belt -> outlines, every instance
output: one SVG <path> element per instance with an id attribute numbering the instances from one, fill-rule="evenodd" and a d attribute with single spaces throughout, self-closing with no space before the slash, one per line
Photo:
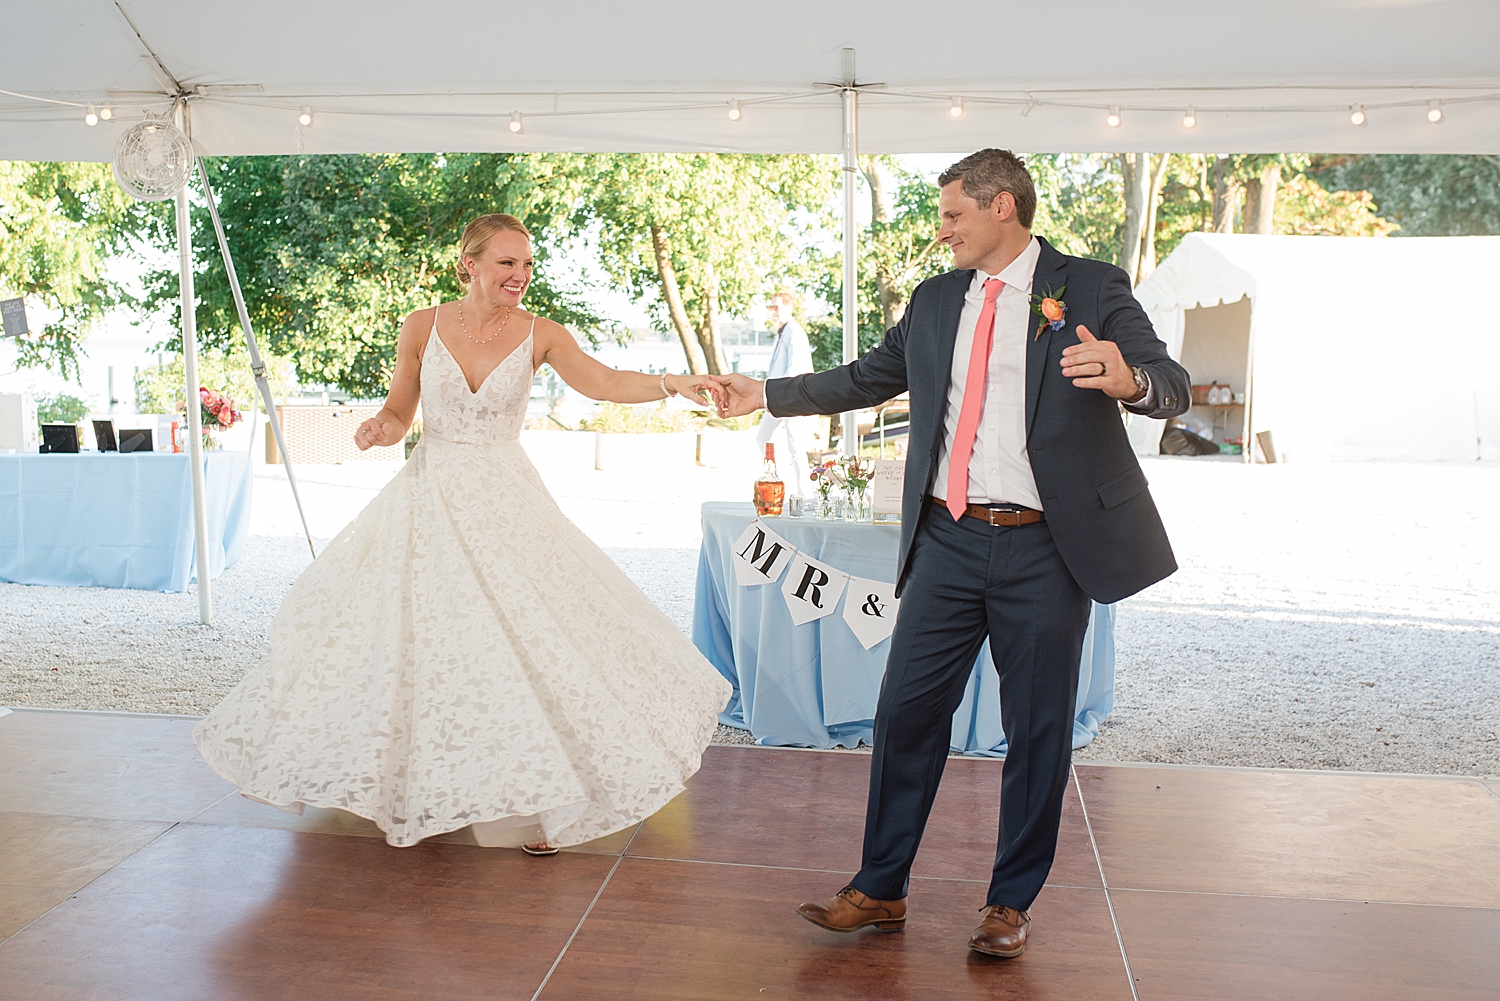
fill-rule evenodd
<path id="1" fill-rule="evenodd" d="M 1044 512 L 1024 507 L 1008 508 L 996 508 L 970 504 L 964 513 L 968 517 L 983 521 L 994 527 L 1018 527 L 1046 521 Z M 936 497 L 930 497 L 933 503 L 946 509 L 946 502 Z"/>

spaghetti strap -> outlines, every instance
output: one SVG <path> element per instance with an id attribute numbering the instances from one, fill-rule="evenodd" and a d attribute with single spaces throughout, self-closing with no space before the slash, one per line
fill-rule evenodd
<path id="1" fill-rule="evenodd" d="M 537 315 L 533 313 L 533 317 L 528 334 L 528 338 L 534 334 L 534 329 Z"/>

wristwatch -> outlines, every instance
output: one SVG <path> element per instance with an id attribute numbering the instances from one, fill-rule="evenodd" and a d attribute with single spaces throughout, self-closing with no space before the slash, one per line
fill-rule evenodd
<path id="1" fill-rule="evenodd" d="M 1139 366 L 1131 365 L 1130 367 L 1138 393 L 1132 398 L 1123 402 L 1130 404 L 1138 402 L 1146 397 L 1150 388 L 1150 383 L 1143 369 Z"/>

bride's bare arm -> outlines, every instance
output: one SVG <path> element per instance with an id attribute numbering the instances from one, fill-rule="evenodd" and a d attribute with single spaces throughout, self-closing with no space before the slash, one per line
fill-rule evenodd
<path id="1" fill-rule="evenodd" d="M 362 451 L 374 446 L 394 445 L 404 438 L 414 419 L 420 397 L 420 370 L 422 353 L 433 326 L 432 308 L 415 312 L 406 319 L 398 338 L 395 368 L 386 402 L 376 416 L 362 423 L 355 433 L 355 442 Z"/>
<path id="2" fill-rule="evenodd" d="M 538 348 L 538 364 L 549 364 L 569 386 L 591 399 L 627 404 L 657 401 L 664 398 L 663 381 L 669 391 L 679 393 L 706 406 L 715 406 L 712 397 L 719 385 L 706 376 L 670 375 L 662 376 L 612 369 L 585 353 L 566 329 L 553 321 L 538 318 L 536 322 L 535 342 Z"/>

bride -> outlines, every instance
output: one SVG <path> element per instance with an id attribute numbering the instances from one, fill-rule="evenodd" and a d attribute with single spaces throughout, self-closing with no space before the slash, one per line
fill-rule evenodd
<path id="1" fill-rule="evenodd" d="M 557 507 L 518 441 L 535 371 L 544 362 L 588 397 L 637 404 L 681 393 L 706 404 L 707 378 L 616 371 L 587 356 L 562 326 L 519 309 L 534 268 L 528 230 L 514 216 L 493 213 L 474 220 L 463 233 L 458 271 L 464 298 L 411 314 L 400 332 L 391 389 L 384 408 L 355 432 L 360 449 L 402 442 L 422 400 L 424 433 L 401 472 L 297 579 L 271 623 L 269 655 L 194 729 L 195 742 L 211 766 L 246 796 L 297 813 L 305 806 L 342 809 L 374 821 L 396 847 L 468 826 L 481 845 L 516 847 L 541 855 L 619 831 L 651 815 L 681 791 L 700 760 L 732 688 L 658 608 Z"/>

